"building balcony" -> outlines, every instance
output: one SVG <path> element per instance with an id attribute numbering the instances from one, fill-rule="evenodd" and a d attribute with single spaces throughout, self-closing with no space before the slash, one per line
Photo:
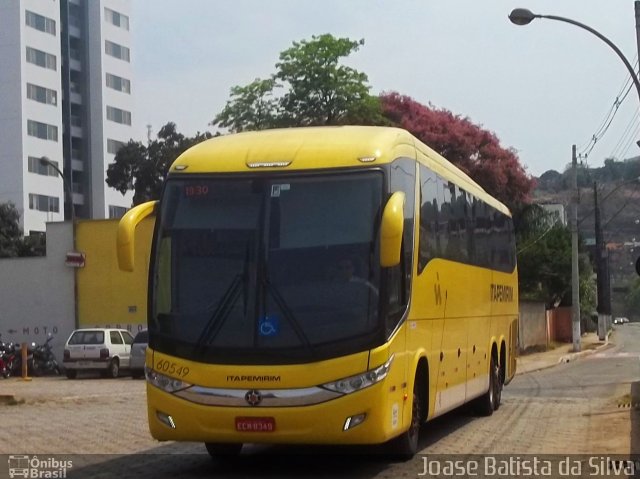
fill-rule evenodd
<path id="1" fill-rule="evenodd" d="M 82 104 L 82 95 L 78 92 L 76 92 L 72 91 L 70 95 L 71 98 L 70 99 L 72 103 L 81 104 Z"/>
<path id="2" fill-rule="evenodd" d="M 68 22 L 68 28 L 69 34 L 71 37 L 75 37 L 81 39 L 82 37 L 82 32 L 80 26 L 70 22 L 69 24 Z"/>
<path id="3" fill-rule="evenodd" d="M 70 68 L 77 71 L 81 71 L 83 70 L 82 66 L 82 62 L 80 60 L 72 58 L 69 58 L 69 64 Z"/>
<path id="4" fill-rule="evenodd" d="M 83 128 L 78 126 L 73 126 L 72 124 L 71 129 L 71 135 L 74 137 L 82 138 L 84 136 L 83 132 Z"/>
<path id="5" fill-rule="evenodd" d="M 84 194 L 80 193 L 75 193 L 74 191 L 73 196 L 73 201 L 74 205 L 84 205 L 85 203 L 85 198 Z"/>

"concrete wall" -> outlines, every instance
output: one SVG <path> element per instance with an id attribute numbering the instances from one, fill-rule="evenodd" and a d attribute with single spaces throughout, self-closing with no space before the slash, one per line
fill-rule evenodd
<path id="1" fill-rule="evenodd" d="M 547 336 L 547 323 L 544 303 L 536 302 L 528 302 L 524 301 L 519 303 L 520 313 L 519 336 L 519 342 L 520 352 L 535 346 L 542 346 L 546 347 L 548 343 Z"/>
<path id="2" fill-rule="evenodd" d="M 118 220 L 96 220 L 78 222 L 76 248 L 86 254 L 85 267 L 78 270 L 78 311 L 80 327 L 92 327 L 96 326 L 123 327 L 134 333 L 145 327 L 147 319 L 147 291 L 149 256 L 154 219 L 149 217 L 137 227 L 135 250 L 135 272 L 123 272 L 118 269 L 116 250 L 116 235 Z"/>
<path id="3" fill-rule="evenodd" d="M 53 346 L 57 359 L 62 361 L 64 345 L 72 330 L 76 328 L 74 301 L 74 274 L 77 274 L 78 327 L 108 326 L 125 328 L 134 333 L 146 327 L 147 313 L 147 288 L 149 255 L 154 219 L 146 219 L 138 228 L 135 249 L 135 259 L 136 271 L 132 273 L 122 272 L 117 268 L 116 241 L 117 220 L 92 220 L 78 221 L 76 229 L 76 250 L 86 253 L 85 266 L 77 269 L 65 265 L 66 254 L 73 250 L 73 235 L 71 222 L 47 223 L 47 255 L 43 257 L 0 259 L 0 332 L 4 342 L 45 342 L 48 333 L 54 334 Z"/>
<path id="4" fill-rule="evenodd" d="M 62 360 L 63 346 L 74 327 L 74 269 L 65 265 L 66 253 L 72 250 L 72 228 L 69 222 L 47 223 L 47 253 L 45 257 L 0 259 L 0 331 L 4 342 L 34 342 L 41 343 L 45 341 L 48 333 L 54 334 L 53 347 L 58 360 Z"/>

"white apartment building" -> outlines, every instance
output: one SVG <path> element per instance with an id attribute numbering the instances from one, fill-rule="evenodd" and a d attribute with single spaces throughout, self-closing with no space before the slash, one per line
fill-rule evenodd
<path id="1" fill-rule="evenodd" d="M 551 215 L 550 223 L 557 223 L 564 226 L 567 226 L 567 217 L 564 204 L 541 204 L 540 206 L 547 212 Z"/>
<path id="2" fill-rule="evenodd" d="M 72 190 L 74 213 L 78 218 L 101 218 L 120 217 L 131 204 L 132 194 L 123 195 L 106 185 L 106 172 L 118 148 L 133 137 L 132 121 L 133 112 L 130 18 L 130 0 L 0 0 L 0 148 L 0 203 L 13 201 L 21 215 L 21 225 L 25 233 L 44 232 L 46 221 L 59 221 L 71 218 L 71 208 L 66 191 Z M 55 163 L 64 174 L 68 189 L 52 167 L 43 164 L 40 160 L 43 156 Z"/>

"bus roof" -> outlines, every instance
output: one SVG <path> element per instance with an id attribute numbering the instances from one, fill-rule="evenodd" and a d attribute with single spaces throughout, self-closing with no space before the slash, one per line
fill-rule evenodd
<path id="1" fill-rule="evenodd" d="M 170 175 L 201 173 L 232 173 L 252 171 L 285 171 L 336 168 L 365 167 L 388 163 L 399 157 L 408 157 L 417 160 L 437 173 L 509 215 L 508 209 L 501 203 L 487 194 L 478 184 L 462 171 L 404 129 L 391 127 L 363 126 L 326 126 L 263 130 L 214 137 L 190 148 L 178 157 L 170 168 Z"/>

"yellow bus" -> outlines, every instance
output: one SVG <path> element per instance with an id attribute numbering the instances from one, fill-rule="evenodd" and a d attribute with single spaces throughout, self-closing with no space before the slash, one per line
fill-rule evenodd
<path id="1" fill-rule="evenodd" d="M 156 214 L 149 275 L 148 345 L 146 367 L 149 428 L 154 439 L 203 442 L 211 455 L 238 454 L 244 443 L 322 444 L 383 444 L 400 457 L 410 457 L 417 452 L 420 424 L 473 400 L 479 412 L 488 416 L 499 407 L 502 387 L 514 377 L 518 318 L 518 295 L 513 224 L 508 209 L 460 170 L 402 128 L 342 126 L 271 130 L 222 136 L 202 142 L 183 153 L 171 166 L 160 201 L 142 204 L 130 210 L 120 222 L 117 243 L 120 268 L 133 271 L 135 227 L 145 216 Z"/>

